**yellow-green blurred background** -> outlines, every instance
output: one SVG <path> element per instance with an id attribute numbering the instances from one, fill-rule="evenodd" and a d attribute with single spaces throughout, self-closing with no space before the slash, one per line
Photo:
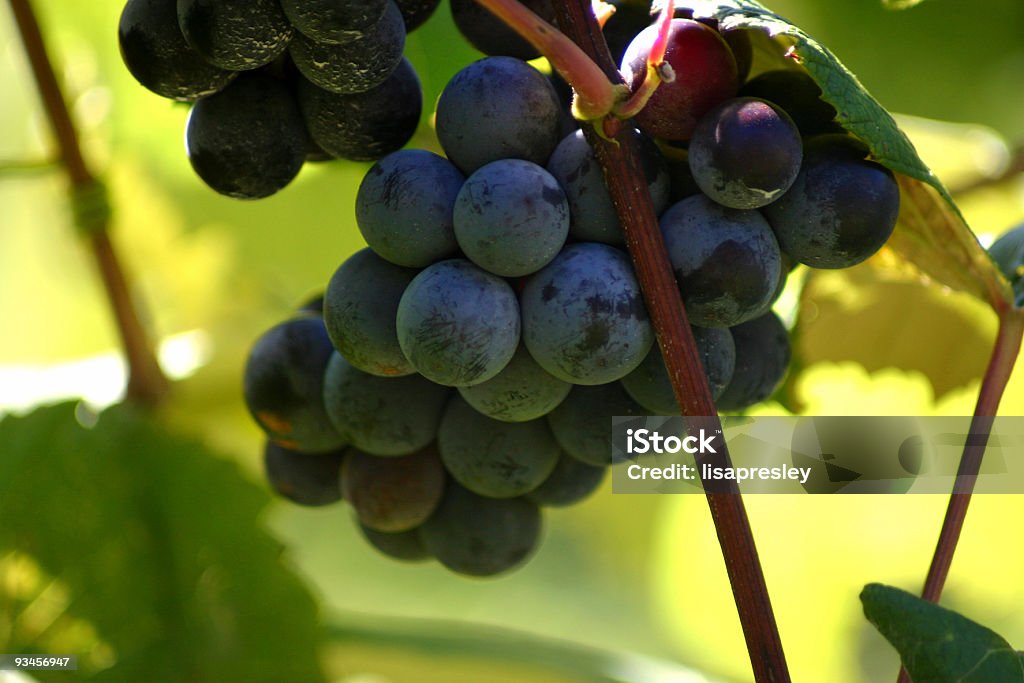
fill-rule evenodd
<path id="1" fill-rule="evenodd" d="M 346 509 L 307 510 L 271 501 L 259 520 L 284 545 L 283 564 L 298 574 L 316 600 L 324 632 L 320 658 L 328 680 L 364 683 L 455 681 L 747 681 L 750 670 L 707 507 L 700 496 L 613 496 L 607 487 L 581 506 L 548 514 L 543 546 L 529 565 L 507 577 L 484 581 L 456 577 L 435 566 L 401 566 L 376 554 L 359 537 Z M 241 367 L 251 340 L 322 286 L 345 257 L 363 245 L 353 219 L 353 198 L 365 166 L 351 163 L 307 166 L 294 184 L 271 199 L 246 204 L 213 194 L 191 173 L 182 142 L 187 107 L 167 102 L 139 87 L 120 63 L 116 39 L 119 0 L 36 0 L 35 4 L 78 122 L 89 159 L 110 185 L 115 213 L 114 236 L 169 371 L 180 379 L 159 416 L 162 428 L 200 440 L 262 490 L 259 434 L 240 404 Z M 54 156 L 50 137 L 8 8 L 0 5 L 0 368 L 0 412 L 25 413 L 40 404 L 81 396 L 100 406 L 117 400 L 123 381 L 115 332 L 88 251 L 73 233 L 62 174 L 13 168 L 6 162 L 44 160 Z M 925 159 L 953 189 L 984 176 L 1000 174 L 1024 136 L 1024 3 L 994 0 L 975 6 L 952 0 L 929 0 L 906 12 L 886 11 L 878 0 L 779 0 L 769 5 L 830 47 L 889 110 L 896 111 Z M 798 364 L 780 403 L 762 408 L 770 414 L 796 408 L 811 414 L 970 414 L 995 330 L 995 316 L 981 303 L 893 270 L 863 267 L 807 279 L 796 342 Z M 946 501 L 932 496 L 795 497 L 750 496 L 747 503 L 795 681 L 819 683 L 894 679 L 897 658 L 862 618 L 857 593 L 866 582 L 881 581 L 916 591 L 927 567 Z M 1012 530 L 1024 512 L 1024 496 L 981 496 L 973 502 L 944 602 L 1000 632 L 1017 647 L 1024 647 L 1024 550 Z M 46 597 L 61 584 L 34 563 L 31 553 L 0 547 L 0 653 L 17 641 L 60 652 L 60 646 L 95 647 L 105 634 L 82 617 L 55 630 L 56 617 L 35 628 L 22 612 L 41 599 L 74 613 L 77 596 Z M 454 34 L 446 2 L 431 21 L 408 39 L 407 52 L 423 79 L 428 110 L 448 78 L 477 55 Z M 1024 219 L 1024 183 L 1015 178 L 957 197 L 983 243 Z M 1000 410 L 1006 415 L 1024 410 L 1024 374 L 1017 373 Z M 801 293 L 795 281 L 780 309 L 793 321 Z M 434 146 L 428 111 L 414 145 Z M 93 649 L 98 669 L 127 653 Z M 151 680 L 207 680 L 165 670 Z M 63 502 L 71 528 L 77 515 L 74 496 Z"/>

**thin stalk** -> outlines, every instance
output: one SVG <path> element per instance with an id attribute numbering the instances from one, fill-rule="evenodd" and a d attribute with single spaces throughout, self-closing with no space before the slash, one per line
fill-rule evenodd
<path id="1" fill-rule="evenodd" d="M 584 129 L 588 141 L 595 150 L 625 234 L 627 243 L 658 338 L 675 393 L 689 429 L 702 428 L 708 433 L 717 434 L 714 445 L 718 453 L 708 459 L 713 465 L 729 466 L 730 459 L 720 432 L 721 426 L 662 238 L 637 150 L 631 136 L 624 132 L 612 141 L 605 140 L 588 124 Z M 791 681 L 763 573 L 741 495 L 734 481 L 720 482 L 702 481 L 725 561 L 755 678 L 758 683 L 783 683 Z M 558 5 L 560 27 L 597 63 L 610 80 L 622 82 L 587 0 L 570 0 Z"/>
<path id="2" fill-rule="evenodd" d="M 997 410 L 1019 354 L 1024 333 L 1024 314 L 1021 310 L 1008 308 L 1001 313 L 998 335 L 982 384 L 952 493 L 922 593 L 923 599 L 938 603 L 950 570 L 954 554 L 959 540 Z M 901 668 L 897 683 L 912 683 L 906 670 Z"/>
<path id="3" fill-rule="evenodd" d="M 127 398 L 143 404 L 155 405 L 166 392 L 168 384 L 156 359 L 151 342 L 135 308 L 127 276 L 109 236 L 109 223 L 105 215 L 88 226 L 87 239 L 111 307 L 128 364 Z M 78 135 L 58 81 L 30 0 L 10 0 L 10 5 L 47 115 L 59 146 L 61 163 L 69 178 L 73 196 L 95 193 L 99 182 L 90 170 L 82 153 Z"/>

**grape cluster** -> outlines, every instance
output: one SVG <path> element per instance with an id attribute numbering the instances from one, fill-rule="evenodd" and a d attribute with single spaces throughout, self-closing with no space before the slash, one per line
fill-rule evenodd
<path id="1" fill-rule="evenodd" d="M 129 71 L 144 87 L 168 99 L 193 103 L 186 127 L 186 149 L 193 169 L 215 192 L 241 199 L 260 199 L 281 190 L 295 178 L 305 162 L 337 158 L 373 161 L 404 146 L 414 134 L 422 110 L 422 94 L 417 73 L 403 55 L 406 33 L 424 23 L 441 0 L 129 0 L 121 15 L 119 29 L 120 52 Z"/>
<path id="2" fill-rule="evenodd" d="M 330 280 L 321 303 L 264 333 L 250 353 L 245 374 L 245 400 L 267 437 L 266 474 L 279 493 L 306 506 L 348 501 L 368 542 L 386 555 L 408 561 L 433 558 L 457 573 L 486 577 L 521 565 L 539 541 L 542 507 L 571 505 L 597 489 L 612 464 L 611 416 L 679 413 L 678 407 L 600 167 L 584 133 L 566 124 L 568 106 L 547 76 L 509 52 L 507 41 L 453 77 L 437 102 L 436 131 L 445 156 L 416 148 L 390 152 L 368 170 L 356 195 L 355 220 L 368 246 L 343 262 Z M 894 227 L 900 199 L 895 179 L 834 123 L 836 111 L 819 99 L 815 83 L 799 70 L 768 72 L 749 79 L 749 44 L 685 17 L 672 20 L 667 58 L 678 77 L 660 87 L 626 134 L 634 137 L 709 385 L 721 410 L 740 411 L 772 395 L 791 359 L 787 329 L 771 308 L 796 264 L 837 269 L 865 260 L 883 244 Z M 622 71 L 634 87 L 644 71 L 654 28 L 642 28 L 624 50 Z M 476 10 L 453 1 L 457 19 Z M 459 24 L 478 47 L 492 49 L 471 32 Z"/>

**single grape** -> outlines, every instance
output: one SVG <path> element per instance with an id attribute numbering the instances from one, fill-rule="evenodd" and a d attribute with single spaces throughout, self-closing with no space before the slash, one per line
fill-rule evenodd
<path id="1" fill-rule="evenodd" d="M 388 378 L 371 375 L 355 368 L 337 352 L 331 356 L 324 375 L 323 399 L 326 412 L 337 431 L 344 435 L 358 449 L 377 456 L 398 456 L 411 454 L 424 448 L 434 440 L 449 390 L 416 375 Z"/>
<path id="2" fill-rule="evenodd" d="M 452 572 L 473 576 L 493 576 L 513 569 L 527 560 L 540 542 L 541 514 L 536 505 L 522 498 L 496 499 L 479 496 L 452 482 L 448 487 L 440 507 L 420 529 L 421 538 L 427 550 Z"/>
<path id="3" fill-rule="evenodd" d="M 316 453 L 337 450 L 347 441 L 334 427 L 327 415 L 322 400 L 324 372 L 333 350 L 322 319 L 314 316 L 304 316 L 278 324 L 263 334 L 250 351 L 244 371 L 244 395 L 245 403 L 258 424 L 272 440 L 290 449 Z"/>
<path id="4" fill-rule="evenodd" d="M 440 0 L 395 0 L 397 3 L 402 14 L 406 31 L 411 32 L 418 28 L 429 19 L 440 4 Z"/>
<path id="5" fill-rule="evenodd" d="M 209 62 L 224 69 L 239 71 L 255 69 L 268 64 L 285 52 L 294 31 L 278 0 L 177 0 L 177 15 L 180 28 L 187 42 Z"/>
<path id="6" fill-rule="evenodd" d="M 590 496 L 599 488 L 607 473 L 606 467 L 587 464 L 562 453 L 555 468 L 549 476 L 540 486 L 529 493 L 526 498 L 540 506 L 565 507 L 578 503 Z"/>
<path id="7" fill-rule="evenodd" d="M 406 34 L 401 14 L 394 2 L 388 0 L 383 17 L 361 37 L 339 45 L 321 43 L 300 33 L 290 44 L 289 53 L 295 65 L 305 78 L 320 88 L 339 94 L 354 94 L 368 91 L 383 83 L 402 60 Z"/>
<path id="8" fill-rule="evenodd" d="M 769 101 L 784 110 L 792 119 L 802 134 L 808 136 L 824 133 L 841 132 L 841 128 L 834 121 L 838 112 L 821 98 L 822 91 L 815 81 L 804 70 L 790 69 L 780 69 L 762 73 L 742 86 L 739 92 L 741 96 L 755 97 Z"/>
<path id="9" fill-rule="evenodd" d="M 354 368 L 374 375 L 385 376 L 411 375 L 415 371 L 405 357 L 398 343 L 395 321 L 399 302 L 403 293 L 416 274 L 415 270 L 397 266 L 382 259 L 368 248 L 355 253 L 339 267 L 329 282 L 324 299 L 323 314 L 328 333 L 335 347 Z"/>
<path id="10" fill-rule="evenodd" d="M 763 401 L 774 392 L 782 380 L 789 364 L 791 352 L 788 332 L 782 322 L 774 312 L 770 311 L 764 315 L 731 328 L 736 350 L 736 364 L 732 379 L 717 401 L 717 407 L 723 411 L 738 411 Z"/>
<path id="11" fill-rule="evenodd" d="M 752 98 L 734 98 L 720 104 L 703 117 L 694 132 L 689 147 L 689 164 L 696 183 L 705 194 L 718 203 L 731 208 L 750 209 L 762 207 L 778 199 L 793 183 L 799 171 L 802 158 L 802 146 L 800 134 L 796 126 L 785 112 L 765 101 Z"/>
<path id="12" fill-rule="evenodd" d="M 192 101 L 219 91 L 235 77 L 235 72 L 219 68 L 205 61 L 202 56 L 188 45 L 177 23 L 176 0 L 129 0 L 122 11 L 118 32 L 119 44 L 122 58 L 127 68 L 140 84 L 160 96 L 179 101 Z"/>
<path id="13" fill-rule="evenodd" d="M 524 342 L 537 363 L 555 377 L 577 384 L 600 384 L 619 379 L 638 366 L 653 344 L 654 336 L 636 277 L 627 256 L 613 247 L 596 243 L 578 243 L 567 246 L 550 265 L 527 279 L 521 297 Z"/>
<path id="14" fill-rule="evenodd" d="M 451 11 L 453 19 L 462 36 L 478 50 L 488 55 L 499 55 L 512 57 L 523 60 L 530 60 L 539 57 L 540 53 L 528 42 L 487 9 L 473 0 L 451 0 Z M 522 4 L 552 24 L 555 23 L 554 5 L 551 0 L 522 0 Z"/>
<path id="15" fill-rule="evenodd" d="M 441 500 L 446 480 L 444 468 L 434 445 L 412 454 L 400 457 L 378 457 L 352 449 L 342 468 L 340 478 L 343 496 L 354 508 L 361 524 L 377 531 L 393 533 L 410 530 L 422 524 L 433 512 Z"/>
<path id="16" fill-rule="evenodd" d="M 437 102 L 436 127 L 438 138 L 449 159 L 465 173 L 471 173 L 487 163 L 507 158 L 525 159 L 543 166 L 559 139 L 561 111 L 557 95 L 546 77 L 527 63 L 508 57 L 489 57 L 476 62 L 459 71 L 448 83 Z"/>
<path id="17" fill-rule="evenodd" d="M 431 556 L 422 541 L 419 529 L 415 529 L 403 532 L 391 533 L 380 532 L 369 528 L 362 524 L 358 524 L 360 531 L 369 544 L 385 556 L 404 562 L 418 562 L 428 560 Z"/>
<path id="18" fill-rule="evenodd" d="M 700 119 L 717 104 L 734 96 L 738 86 L 736 61 L 728 45 L 719 33 L 706 25 L 687 19 L 672 19 L 664 60 L 674 70 L 674 81 L 662 83 L 635 119 L 638 126 L 649 135 L 667 140 L 684 142 L 689 140 Z M 637 35 L 627 49 L 623 57 L 621 70 L 630 88 L 635 90 L 645 78 L 647 67 L 647 58 L 658 33 L 658 26 L 652 25 Z"/>
<path id="19" fill-rule="evenodd" d="M 299 505 L 314 507 L 325 506 L 341 500 L 342 496 L 339 479 L 339 473 L 345 458 L 345 449 L 340 449 L 325 453 L 310 454 L 288 449 L 268 440 L 264 449 L 264 468 L 267 479 L 274 491 L 279 495 Z"/>
<path id="20" fill-rule="evenodd" d="M 655 344 L 639 367 L 621 380 L 623 387 L 638 404 L 653 415 L 680 415 L 680 408 L 675 398 L 671 383 L 660 348 Z M 702 363 L 702 368 L 708 381 L 714 399 L 718 399 L 732 377 L 736 360 L 734 342 L 728 328 L 711 328 L 691 327 Z"/>
<path id="21" fill-rule="evenodd" d="M 521 422 L 536 419 L 545 415 L 555 408 L 568 394 L 572 385 L 549 374 L 531 356 L 522 342 L 509 362 L 494 378 L 469 387 L 459 387 L 459 394 L 478 412 L 496 420 L 511 422 Z"/>
<path id="22" fill-rule="evenodd" d="M 258 199 L 274 194 L 289 184 L 302 168 L 306 154 L 307 136 L 301 115 L 287 86 L 264 74 L 244 74 L 220 92 L 200 100 L 193 105 L 186 126 L 186 148 L 192 167 L 202 180 L 218 193 L 240 199 Z"/>
<path id="23" fill-rule="evenodd" d="M 866 260 L 881 248 L 892 233 L 899 215 L 900 201 L 899 187 L 892 172 L 878 163 L 865 159 L 859 147 L 840 136 L 825 136 L 809 141 L 801 171 L 791 189 L 778 201 L 763 209 L 776 234 L 781 248 L 797 261 L 816 268 L 846 268 Z"/>
<path id="24" fill-rule="evenodd" d="M 387 79 L 376 87 L 366 92 L 350 95 L 332 93 L 316 86 L 303 78 L 299 80 L 298 99 L 310 135 L 320 147 L 335 157 L 358 161 L 375 161 L 401 148 L 410 140 L 418 125 L 422 108 L 422 93 L 418 76 L 410 63 L 404 58 Z"/>
<path id="25" fill-rule="evenodd" d="M 494 274 L 506 277 L 526 276 L 542 268 L 556 256 L 566 240 L 569 230 L 569 206 L 565 195 L 554 177 L 537 164 L 519 159 L 504 159 L 486 164 L 468 177 L 458 194 L 454 207 L 453 222 L 456 239 L 464 254 L 477 265 Z"/>
<path id="26" fill-rule="evenodd" d="M 758 211 L 724 208 L 704 195 L 696 195 L 675 204 L 661 217 L 661 228 L 665 243 L 684 301 L 690 322 L 701 327 L 728 327 L 753 318 L 767 311 L 778 283 L 780 268 L 779 246 L 769 224 Z"/>
<path id="27" fill-rule="evenodd" d="M 383 258 L 402 266 L 423 267 L 456 254 L 458 249 L 452 222 L 455 201 L 465 179 L 461 172 L 445 158 L 426 150 L 410 149 L 392 153 L 377 162 L 366 174 L 359 188 L 355 203 L 356 220 L 362 236 L 374 251 Z"/>
<path id="28" fill-rule="evenodd" d="M 632 399 L 618 381 L 602 385 L 574 387 L 567 398 L 546 417 L 557 442 L 564 451 L 581 462 L 596 466 L 607 466 L 613 463 L 612 416 L 642 416 L 648 413 Z"/>
<path id="29" fill-rule="evenodd" d="M 624 245 L 624 235 L 600 166 L 582 131 L 576 130 L 561 140 L 548 161 L 547 169 L 556 179 L 564 191 L 569 203 L 571 219 L 570 232 L 574 239 L 617 245 Z M 632 132 L 639 146 L 643 168 L 656 213 L 660 214 L 668 205 L 670 184 L 665 162 L 655 144 L 636 130 Z"/>
<path id="30" fill-rule="evenodd" d="M 382 19 L 390 0 L 280 0 L 283 11 L 296 29 L 303 35 L 324 44 L 343 44 L 358 40 L 373 30 Z"/>
<path id="31" fill-rule="evenodd" d="M 520 330 L 519 308 L 514 291 L 504 280 L 483 270 L 462 258 L 438 262 L 424 270 L 412 281 L 400 301 L 396 322 L 400 347 L 411 364 L 428 379 L 447 386 L 469 386 L 483 382 L 497 375 L 510 361 L 519 342 Z"/>
<path id="32" fill-rule="evenodd" d="M 523 422 L 500 422 L 481 414 L 457 395 L 450 401 L 442 419 L 438 434 L 438 446 L 445 469 L 463 486 L 477 494 L 493 498 L 510 498 L 522 495 L 536 488 L 550 475 L 558 459 L 560 450 L 545 421 L 540 419 Z"/>

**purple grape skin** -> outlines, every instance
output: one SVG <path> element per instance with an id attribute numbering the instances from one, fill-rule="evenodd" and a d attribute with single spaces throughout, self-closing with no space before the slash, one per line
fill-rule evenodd
<path id="1" fill-rule="evenodd" d="M 785 375 L 791 356 L 789 335 L 781 320 L 774 312 L 770 311 L 764 315 L 731 328 L 736 350 L 736 364 L 732 378 L 717 402 L 717 407 L 724 411 L 737 411 L 754 405 L 768 398 L 776 389 Z"/>
<path id="2" fill-rule="evenodd" d="M 209 62 L 222 68 L 237 71 L 252 70 L 270 63 L 286 51 L 295 31 L 277 0 L 177 0 L 177 13 L 179 26 L 187 42 Z"/>
<path id="3" fill-rule="evenodd" d="M 271 488 L 279 495 L 299 505 L 317 507 L 328 505 L 341 500 L 340 472 L 346 453 L 344 448 L 325 453 L 306 453 L 285 448 L 268 440 L 264 449 L 264 471 Z"/>
<path id="4" fill-rule="evenodd" d="M 703 327 L 729 327 L 761 315 L 769 308 L 780 276 L 781 258 L 778 244 L 769 224 L 758 211 L 730 209 L 719 205 L 704 195 L 694 195 L 672 206 L 661 218 L 660 225 L 667 249 L 691 324 Z"/>
<path id="5" fill-rule="evenodd" d="M 760 208 L 780 198 L 793 183 L 800 169 L 803 151 L 799 130 L 786 113 L 768 102 L 752 98 L 734 98 L 720 104 L 703 117 L 695 130 L 689 146 L 689 163 L 694 179 L 703 192 L 718 203 L 731 208 L 742 209 Z"/>
<path id="6" fill-rule="evenodd" d="M 551 474 L 540 486 L 526 495 L 527 499 L 541 506 L 550 507 L 566 507 L 581 502 L 597 490 L 607 475 L 607 467 L 587 464 L 563 453 Z"/>
<path id="7" fill-rule="evenodd" d="M 374 30 L 379 23 L 388 8 L 389 0 L 281 0 L 281 6 L 289 20 L 299 33 L 322 44 L 343 44 L 358 40 Z"/>
<path id="8" fill-rule="evenodd" d="M 532 420 L 546 415 L 565 399 L 572 385 L 551 375 L 537 364 L 522 342 L 507 366 L 494 377 L 482 383 L 457 389 L 461 396 L 480 413 L 496 420 L 515 422 Z"/>
<path id="9" fill-rule="evenodd" d="M 592 386 L 575 386 L 565 400 L 546 417 L 557 442 L 566 453 L 582 462 L 595 466 L 606 466 L 613 463 L 612 416 L 641 416 L 649 413 L 632 399 L 619 382 L 612 382 L 607 384 Z"/>
<path id="10" fill-rule="evenodd" d="M 899 187 L 892 172 L 874 161 L 865 159 L 857 145 L 840 136 L 826 135 L 809 142 L 802 169 L 791 189 L 778 201 L 763 210 L 772 226 L 782 249 L 798 262 L 817 268 L 846 268 L 866 260 L 881 248 L 892 234 L 899 215 L 900 201 Z"/>
<path id="11" fill-rule="evenodd" d="M 495 376 L 508 364 L 515 352 L 520 340 L 520 309 L 514 292 L 507 282 L 463 259 L 449 259 L 432 265 L 424 270 L 410 283 L 399 304 L 396 321 L 400 346 L 411 364 L 429 380 L 448 386 L 469 386 L 483 382 Z"/>
<path id="12" fill-rule="evenodd" d="M 528 278 L 521 295 L 524 342 L 537 363 L 555 377 L 577 384 L 601 384 L 620 379 L 638 366 L 653 344 L 654 336 L 640 289 L 628 257 L 622 252 L 608 245 L 584 242 L 569 245 L 546 267 Z"/>

